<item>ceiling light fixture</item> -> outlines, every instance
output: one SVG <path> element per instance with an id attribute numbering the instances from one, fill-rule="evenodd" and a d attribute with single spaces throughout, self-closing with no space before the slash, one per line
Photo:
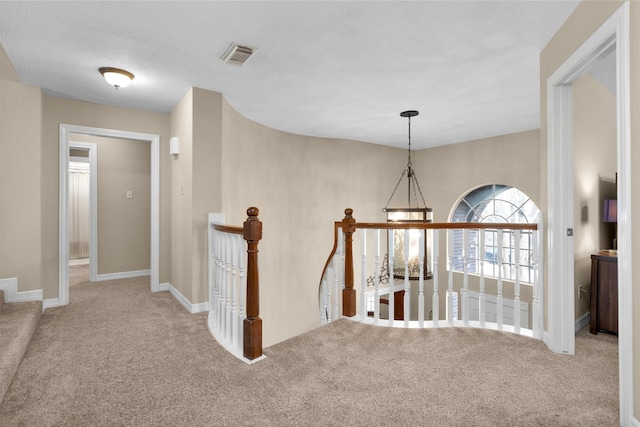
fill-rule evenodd
<path id="1" fill-rule="evenodd" d="M 415 173 L 411 158 L 411 118 L 417 116 L 420 112 L 413 110 L 401 112 L 399 116 L 408 118 L 408 162 L 386 205 L 382 210 L 387 214 L 387 222 L 401 223 L 416 222 L 432 222 L 433 209 L 427 206 Z M 428 256 L 431 239 L 431 230 L 427 230 L 424 239 L 424 249 L 420 251 L 420 233 L 417 229 L 407 230 L 395 229 L 393 233 L 393 241 L 388 243 L 393 246 L 394 250 L 386 255 L 384 263 L 387 264 L 393 258 L 393 267 L 391 273 L 395 279 L 404 279 L 407 272 L 411 281 L 419 278 L 421 269 L 419 260 L 421 252 L 424 259 L 424 264 L 422 268 L 423 279 L 430 279 L 432 275 L 430 262 Z M 397 189 L 406 175 L 408 183 L 407 188 L 408 199 L 406 207 L 396 208 L 388 208 L 389 204 L 392 200 Z M 411 195 L 413 191 L 416 207 L 412 207 Z M 422 202 L 422 207 L 419 207 L 418 193 Z M 408 235 L 408 246 L 404 243 Z M 409 253 L 404 253 L 408 247 Z"/>
<path id="2" fill-rule="evenodd" d="M 120 69 L 111 67 L 101 67 L 99 71 L 110 85 L 114 86 L 116 90 L 122 87 L 123 88 L 128 86 L 129 84 L 135 77 L 133 74 L 125 70 Z"/>

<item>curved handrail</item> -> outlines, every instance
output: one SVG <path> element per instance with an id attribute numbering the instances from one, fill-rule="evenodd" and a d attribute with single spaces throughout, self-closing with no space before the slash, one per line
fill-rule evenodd
<path id="1" fill-rule="evenodd" d="M 340 226 L 341 222 L 336 221 L 334 224 L 334 242 L 332 250 L 325 264 L 320 277 L 320 281 L 318 289 L 318 302 L 320 302 L 322 285 L 322 281 L 327 269 L 337 250 L 338 234 L 338 229 Z"/>

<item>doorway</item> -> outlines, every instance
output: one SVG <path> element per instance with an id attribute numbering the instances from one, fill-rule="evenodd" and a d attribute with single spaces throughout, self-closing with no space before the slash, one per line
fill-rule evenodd
<path id="1" fill-rule="evenodd" d="M 575 354 L 574 281 L 574 243 L 572 238 L 574 221 L 573 144 L 573 124 L 572 85 L 592 63 L 614 46 L 616 63 L 616 159 L 618 174 L 617 186 L 618 204 L 618 279 L 620 419 L 623 424 L 632 418 L 633 398 L 632 367 L 632 307 L 631 292 L 632 274 L 631 233 L 630 104 L 630 76 L 629 3 L 624 3 L 547 81 L 547 105 L 548 135 L 547 143 L 548 183 L 548 244 L 547 268 L 548 336 L 545 343 L 555 352 Z"/>
<path id="2" fill-rule="evenodd" d="M 73 281 L 95 281 L 97 272 L 97 144 L 85 142 L 70 141 L 69 146 L 69 241 L 69 268 L 75 272 Z"/>
<path id="3" fill-rule="evenodd" d="M 92 136 L 133 140 L 150 144 L 150 161 L 151 165 L 150 182 L 151 193 L 150 198 L 150 284 L 151 293 L 160 291 L 159 280 L 159 135 L 73 125 L 60 124 L 59 168 L 59 257 L 58 298 L 54 305 L 65 305 L 69 303 L 69 214 L 68 210 L 69 196 L 69 166 L 70 148 L 72 144 L 71 134 L 80 134 Z M 96 246 L 95 251 L 94 256 L 98 255 Z M 94 237 L 92 245 L 96 243 Z"/>

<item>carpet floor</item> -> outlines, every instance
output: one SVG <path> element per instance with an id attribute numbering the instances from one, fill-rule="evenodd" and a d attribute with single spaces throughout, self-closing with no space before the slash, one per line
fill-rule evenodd
<path id="1" fill-rule="evenodd" d="M 250 366 L 227 354 L 208 333 L 205 313 L 191 315 L 167 292 L 150 294 L 148 279 L 140 278 L 95 283 L 79 283 L 70 289 L 70 305 L 46 310 L 0 408 L 0 426 L 433 426 L 619 426 L 617 338 L 602 334 L 594 336 L 583 330 L 576 337 L 577 356 L 558 355 L 550 352 L 542 342 L 507 333 L 470 329 L 403 330 L 363 325 L 343 319 L 265 349 L 267 359 Z"/>

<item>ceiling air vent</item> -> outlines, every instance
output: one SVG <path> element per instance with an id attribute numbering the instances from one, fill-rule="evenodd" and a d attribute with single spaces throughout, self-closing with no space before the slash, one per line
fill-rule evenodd
<path id="1" fill-rule="evenodd" d="M 239 45 L 237 43 L 233 43 L 222 57 L 221 59 L 225 62 L 233 65 L 240 66 L 244 64 L 252 55 L 255 51 L 255 48 Z"/>

